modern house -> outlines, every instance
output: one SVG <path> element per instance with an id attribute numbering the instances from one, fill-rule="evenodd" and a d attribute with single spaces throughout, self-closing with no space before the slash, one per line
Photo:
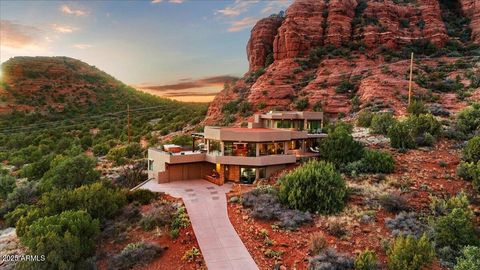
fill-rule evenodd
<path id="1" fill-rule="evenodd" d="M 148 170 L 149 178 L 155 179 L 160 183 L 183 180 L 204 178 L 221 186 L 226 181 L 250 183 L 257 179 L 269 177 L 273 173 L 302 158 L 319 156 L 318 146 L 320 139 L 327 136 L 321 132 L 323 125 L 323 112 L 270 112 L 265 114 L 255 114 L 253 122 L 248 123 L 248 127 L 220 127 L 206 126 L 203 133 L 194 133 L 192 151 L 170 151 L 154 148 L 148 149 Z"/>

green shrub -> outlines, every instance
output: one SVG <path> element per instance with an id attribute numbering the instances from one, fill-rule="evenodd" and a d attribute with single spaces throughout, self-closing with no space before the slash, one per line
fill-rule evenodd
<path id="1" fill-rule="evenodd" d="M 467 246 L 463 248 L 461 256 L 457 258 L 457 263 L 454 268 L 454 270 L 467 270 L 480 269 L 480 247 L 471 246 Z"/>
<path id="2" fill-rule="evenodd" d="M 367 249 L 356 256 L 354 264 L 356 270 L 375 270 L 379 268 L 378 264 L 378 260 L 376 255 L 374 252 Z"/>
<path id="3" fill-rule="evenodd" d="M 368 111 L 362 111 L 358 116 L 357 121 L 357 125 L 361 127 L 370 127 L 371 125 L 374 114 L 372 112 Z"/>
<path id="4" fill-rule="evenodd" d="M 418 115 L 427 113 L 427 111 L 423 102 L 421 101 L 413 100 L 409 106 L 408 105 L 407 112 L 410 114 L 414 115 Z"/>
<path id="5" fill-rule="evenodd" d="M 473 214 L 471 210 L 467 208 L 454 208 L 451 212 L 444 216 L 437 217 L 434 223 L 434 238 L 437 248 L 449 246 L 455 251 L 460 251 L 465 245 L 477 245 L 480 243 L 475 229 L 475 225 L 473 221 Z"/>
<path id="6" fill-rule="evenodd" d="M 335 127 L 328 132 L 328 137 L 321 142 L 320 149 L 321 154 L 324 159 L 337 165 L 345 164 L 353 161 L 358 160 L 362 157 L 363 153 L 363 147 L 361 143 L 355 141 L 345 126 L 340 125 Z"/>
<path id="7" fill-rule="evenodd" d="M 295 108 L 300 111 L 302 111 L 306 109 L 309 105 L 309 101 L 308 98 L 304 98 L 297 100 L 295 103 Z"/>
<path id="8" fill-rule="evenodd" d="M 394 242 L 387 252 L 388 260 L 388 269 L 391 270 L 421 270 L 426 266 L 431 264 L 435 256 L 435 252 L 426 235 L 423 235 L 420 239 L 416 240 L 413 236 L 404 237 L 400 237 L 396 238 Z"/>
<path id="9" fill-rule="evenodd" d="M 16 185 L 16 181 L 15 178 L 7 174 L 0 174 L 0 199 L 6 199 L 8 194 L 11 193 L 14 189 Z"/>
<path id="10" fill-rule="evenodd" d="M 476 103 L 471 106 L 464 109 L 458 114 L 456 123 L 457 125 L 457 129 L 467 135 L 472 134 L 479 130 L 480 128 L 480 103 Z"/>
<path id="11" fill-rule="evenodd" d="M 407 123 L 403 121 L 402 122 L 398 122 L 393 124 L 389 130 L 388 132 L 388 136 L 390 139 L 391 146 L 394 148 L 403 149 L 403 150 L 408 149 L 412 149 L 416 147 L 416 144 L 410 133 L 410 129 Z"/>
<path id="12" fill-rule="evenodd" d="M 100 143 L 102 144 L 97 144 L 93 146 L 93 152 L 95 156 L 104 156 L 109 152 L 110 148 L 106 143 Z"/>
<path id="13" fill-rule="evenodd" d="M 126 159 L 127 154 L 126 149 L 124 146 L 118 146 L 109 150 L 107 156 L 106 156 L 108 160 L 112 161 L 115 166 L 117 166 L 125 164 L 127 161 L 127 157 Z"/>
<path id="14" fill-rule="evenodd" d="M 45 174 L 41 181 L 41 186 L 43 190 L 50 190 L 54 188 L 62 189 L 63 188 L 75 188 L 85 184 L 91 183 L 98 180 L 100 177 L 100 173 L 95 170 L 96 161 L 84 155 L 79 155 L 74 157 L 61 157 L 54 160 L 51 167 Z"/>
<path id="15" fill-rule="evenodd" d="M 363 172 L 372 173 L 391 173 L 394 171 L 395 163 L 393 156 L 389 153 L 375 150 L 369 150 L 364 152 L 364 155 L 361 161 L 363 165 Z"/>
<path id="16" fill-rule="evenodd" d="M 471 162 L 475 162 L 473 163 L 480 161 L 480 136 L 476 136 L 471 139 L 468 142 L 463 151 L 463 157 L 466 161 Z"/>
<path id="17" fill-rule="evenodd" d="M 67 211 L 58 215 L 40 218 L 32 223 L 27 229 L 24 235 L 20 237 L 21 242 L 28 247 L 31 255 L 45 256 L 45 262 L 40 263 L 36 262 L 26 262 L 24 265 L 25 269 L 78 269 L 87 258 L 94 255 L 95 247 L 95 239 L 99 232 L 99 222 L 93 219 L 84 211 Z"/>
<path id="18" fill-rule="evenodd" d="M 339 173 L 337 172 L 332 164 L 321 161 L 311 160 L 295 170 L 281 177 L 279 181 L 279 198 L 290 207 L 304 211 L 318 212 L 325 214 L 341 211 L 344 207 L 347 190 L 345 182 Z"/>
<path id="19" fill-rule="evenodd" d="M 56 190 L 44 193 L 39 203 L 43 208 L 46 214 L 51 215 L 55 215 L 67 210 L 84 210 L 92 217 L 101 220 L 114 217 L 126 203 L 126 196 L 123 192 L 115 188 L 111 188 L 100 182 L 97 182 L 92 184 L 82 186 L 73 190 L 63 189 L 65 190 Z"/>
<path id="20" fill-rule="evenodd" d="M 427 133 L 435 137 L 439 135 L 441 130 L 441 125 L 439 121 L 431 114 L 423 114 L 419 115 L 413 115 L 409 117 L 405 120 L 407 124 L 411 129 L 411 136 L 414 138 L 420 137 Z"/>
<path id="21" fill-rule="evenodd" d="M 138 202 L 143 205 L 149 204 L 149 203 L 157 197 L 157 193 L 151 191 L 146 189 L 137 189 L 133 191 L 129 191 L 127 194 L 127 198 L 128 202 L 134 202 L 134 201 Z"/>
<path id="22" fill-rule="evenodd" d="M 370 129 L 372 133 L 379 134 L 384 134 L 386 135 L 389 129 L 396 121 L 391 113 L 379 113 L 377 114 L 376 114 L 372 117 Z"/>

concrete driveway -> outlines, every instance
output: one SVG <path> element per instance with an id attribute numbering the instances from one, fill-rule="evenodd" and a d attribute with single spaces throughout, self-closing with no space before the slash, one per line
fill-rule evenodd
<path id="1" fill-rule="evenodd" d="M 228 182 L 222 186 L 218 186 L 207 181 L 203 180 L 189 180 L 158 184 L 154 179 L 141 186 L 140 188 L 158 192 L 165 192 L 172 196 L 182 198 L 184 202 L 203 256 L 209 270 L 225 270 L 229 269 L 240 270 L 256 270 L 259 269 L 230 222 L 227 212 L 226 193 L 230 190 L 231 186 Z"/>

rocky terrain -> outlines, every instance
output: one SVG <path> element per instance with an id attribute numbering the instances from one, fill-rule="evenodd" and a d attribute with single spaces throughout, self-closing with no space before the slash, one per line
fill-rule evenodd
<path id="1" fill-rule="evenodd" d="M 369 107 L 392 110 L 397 114 L 404 114 L 406 107 L 410 53 L 415 52 L 413 87 L 416 95 L 428 103 L 439 103 L 453 111 L 459 108 L 464 100 L 479 98 L 479 85 L 477 79 L 479 75 L 478 61 L 480 38 L 480 4 L 474 0 L 447 1 L 443 0 L 420 0 L 416 1 L 402 0 L 296 0 L 283 14 L 273 15 L 260 21 L 253 27 L 247 47 L 249 69 L 243 78 L 225 88 L 211 103 L 205 124 L 221 123 L 226 124 L 239 123 L 256 111 L 268 111 L 274 109 L 320 110 L 335 116 L 347 114 Z M 426 68 L 440 69 L 436 77 L 428 77 L 426 81 L 435 81 L 435 85 L 447 85 L 456 80 L 462 84 L 455 88 L 439 88 L 425 82 L 421 76 L 432 72 Z M 226 111 L 224 107 L 229 101 L 240 105 L 240 111 Z M 443 68 L 456 62 L 461 63 L 453 69 Z"/>
<path id="2" fill-rule="evenodd" d="M 112 77 L 94 67 L 75 59 L 66 57 L 15 57 L 2 64 L 3 78 L 3 82 L 0 88 L 0 97 L 4 102 L 0 106 L 0 112 L 8 112 L 14 110 L 28 111 L 50 109 L 56 111 L 61 111 L 66 107 L 71 106 L 84 106 L 90 103 L 96 103 L 98 94 L 96 93 L 98 89 L 115 88 L 120 87 L 121 83 L 117 81 Z"/>

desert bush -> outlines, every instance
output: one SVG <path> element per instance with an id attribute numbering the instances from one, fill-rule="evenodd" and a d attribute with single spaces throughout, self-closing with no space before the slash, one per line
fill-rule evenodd
<path id="1" fill-rule="evenodd" d="M 91 217 L 103 221 L 116 215 L 126 203 L 126 198 L 124 192 L 112 187 L 109 187 L 105 184 L 101 182 L 91 184 L 82 186 L 73 190 L 63 189 L 44 193 L 38 203 L 43 207 L 45 214 L 52 215 L 58 214 L 66 210 L 85 210 Z"/>
<path id="2" fill-rule="evenodd" d="M 375 134 L 382 134 L 386 135 L 387 134 L 389 129 L 396 121 L 392 114 L 390 113 L 378 113 L 373 116 L 373 117 L 371 121 L 370 131 Z"/>
<path id="3" fill-rule="evenodd" d="M 84 155 L 79 155 L 74 157 L 61 157 L 55 158 L 52 162 L 51 168 L 46 172 L 41 181 L 41 189 L 47 191 L 56 188 L 62 189 L 63 188 L 75 188 L 79 186 L 97 181 L 100 177 L 100 173 L 95 170 L 96 163 L 95 160 Z"/>
<path id="4" fill-rule="evenodd" d="M 41 263 L 35 262 L 26 262 L 24 266 L 27 269 L 74 269 L 86 261 L 84 260 L 93 255 L 95 250 L 95 238 L 99 232 L 99 221 L 93 219 L 84 211 L 66 211 L 58 215 L 40 218 L 27 227 L 26 231 L 20 238 L 21 242 L 28 247 L 31 254 L 40 256 L 44 254 L 46 261 Z"/>
<path id="5" fill-rule="evenodd" d="M 433 226 L 434 236 L 434 240 L 437 248 L 445 247 L 447 246 L 451 247 L 453 251 L 459 252 L 464 246 L 471 245 L 477 245 L 480 243 L 473 219 L 473 214 L 470 209 L 460 208 L 454 208 L 451 212 L 446 215 L 437 217 L 434 222 Z"/>
<path id="6" fill-rule="evenodd" d="M 290 206 L 290 207 L 304 211 L 319 212 L 325 214 L 337 212 L 344 208 L 347 190 L 346 185 L 344 180 L 331 163 L 327 163 L 323 161 L 311 160 L 295 170 L 282 176 L 279 181 L 279 199 Z"/>
<path id="7" fill-rule="evenodd" d="M 37 187 L 37 183 L 33 182 L 28 182 L 20 184 L 14 188 L 12 192 L 8 194 L 6 199 L 0 209 L 0 214 L 2 215 L 8 212 L 14 210 L 18 206 L 22 204 L 30 205 L 35 203 L 40 193 Z"/>
<path id="8" fill-rule="evenodd" d="M 338 125 L 330 130 L 328 133 L 328 137 L 324 140 L 322 142 L 320 146 L 320 151 L 324 159 L 337 165 L 346 164 L 353 161 L 358 160 L 362 157 L 363 153 L 363 148 L 362 144 L 354 140 L 347 128 L 341 125 Z"/>
<path id="9" fill-rule="evenodd" d="M 182 228 L 186 228 L 190 223 L 188 216 L 186 212 L 185 207 L 181 206 L 182 207 L 177 207 L 177 208 L 170 224 L 172 238 L 176 239 L 178 237 L 179 231 Z"/>
<path id="10" fill-rule="evenodd" d="M 328 270 L 332 269 L 339 270 L 346 270 L 354 268 L 354 260 L 345 254 L 340 254 L 334 249 L 330 248 L 326 248 L 317 255 L 309 259 L 309 270 Z"/>
<path id="11" fill-rule="evenodd" d="M 457 258 L 457 263 L 454 268 L 454 270 L 467 270 L 480 269 L 480 247 L 471 246 L 467 246 L 463 248 L 461 256 Z"/>
<path id="12" fill-rule="evenodd" d="M 402 149 L 404 150 L 408 149 L 412 149 L 416 147 L 416 143 L 414 139 L 411 137 L 410 133 L 410 129 L 407 123 L 402 121 L 403 122 L 398 122 L 392 125 L 388 132 L 388 136 L 390 139 L 391 146 L 394 148 Z"/>
<path id="13" fill-rule="evenodd" d="M 146 189 L 137 189 L 133 191 L 129 191 L 127 194 L 127 199 L 130 203 L 135 201 L 138 202 L 143 205 L 149 204 L 151 202 L 156 198 L 157 198 L 157 193 L 151 191 Z"/>
<path id="14" fill-rule="evenodd" d="M 407 111 L 410 114 L 414 115 L 418 115 L 427 113 L 427 111 L 423 102 L 418 100 L 413 100 L 411 104 L 408 106 Z"/>
<path id="15" fill-rule="evenodd" d="M 314 233 L 310 236 L 310 240 L 309 249 L 312 255 L 313 254 L 318 254 L 322 251 L 327 247 L 327 242 L 325 238 L 322 234 L 318 233 Z"/>
<path id="16" fill-rule="evenodd" d="M 0 172 L 0 199 L 6 199 L 8 194 L 11 193 L 14 189 L 16 185 L 16 183 L 15 178 L 7 174 L 1 174 Z"/>
<path id="17" fill-rule="evenodd" d="M 177 209 L 173 204 L 166 202 L 161 202 L 156 204 L 153 208 L 144 214 L 141 219 L 139 224 L 141 228 L 147 231 L 154 229 L 156 227 L 164 227 L 170 225 L 176 213 Z"/>
<path id="18" fill-rule="evenodd" d="M 475 136 L 467 142 L 467 144 L 464 149 L 463 152 L 463 159 L 468 162 L 476 162 L 480 161 L 480 136 Z"/>
<path id="19" fill-rule="evenodd" d="M 357 125 L 361 127 L 365 127 L 367 128 L 371 126 L 372 120 L 374 115 L 372 112 L 364 110 L 360 113 L 359 114 L 357 120 Z"/>
<path id="20" fill-rule="evenodd" d="M 301 225 L 312 221 L 312 216 L 308 213 L 304 213 L 300 211 L 285 208 L 281 203 L 277 195 L 278 191 L 269 186 L 264 186 L 253 190 L 242 195 L 242 206 L 253 209 L 251 213 L 252 217 L 264 220 L 278 220 L 280 228 L 289 229 L 295 229 Z"/>
<path id="21" fill-rule="evenodd" d="M 395 162 L 393 157 L 390 153 L 374 150 L 366 150 L 361 160 L 363 167 L 362 171 L 370 173 L 392 173 L 394 170 Z"/>
<path id="22" fill-rule="evenodd" d="M 438 136 L 440 133 L 441 129 L 441 125 L 439 121 L 431 114 L 422 114 L 420 115 L 415 115 L 409 116 L 406 120 L 406 121 L 411 128 L 412 130 L 412 136 L 417 137 L 415 136 L 420 136 L 423 134 L 428 133 L 432 135 L 433 136 Z"/>
<path id="23" fill-rule="evenodd" d="M 385 218 L 385 225 L 392 231 L 392 235 L 396 237 L 401 236 L 407 236 L 411 235 L 416 239 L 420 238 L 426 230 L 427 228 L 425 224 L 419 220 L 418 215 L 414 212 L 402 212 L 398 214 L 393 219 L 389 218 Z"/>
<path id="24" fill-rule="evenodd" d="M 92 150 L 95 156 L 104 156 L 109 152 L 110 148 L 108 144 L 104 143 L 100 143 L 93 146 Z"/>
<path id="25" fill-rule="evenodd" d="M 144 242 L 131 243 L 125 246 L 123 250 L 118 254 L 113 257 L 109 265 L 109 269 L 116 269 L 120 270 L 133 268 L 135 266 L 142 265 L 146 265 L 162 253 L 165 250 L 157 244 Z"/>
<path id="26" fill-rule="evenodd" d="M 334 219 L 329 222 L 327 227 L 327 231 L 329 234 L 338 238 L 345 236 L 347 233 L 346 226 L 348 225 L 344 222 L 339 221 L 341 220 Z"/>
<path id="27" fill-rule="evenodd" d="M 391 193 L 390 194 L 386 194 L 379 197 L 379 202 L 382 207 L 389 212 L 394 213 L 398 213 L 402 211 L 408 211 L 410 208 L 407 201 L 402 197 L 398 195 Z"/>
<path id="28" fill-rule="evenodd" d="M 355 259 L 354 266 L 356 270 L 377 270 L 379 267 L 378 259 L 376 255 L 373 251 L 367 249 L 367 250 L 364 251 L 358 254 Z"/>
<path id="29" fill-rule="evenodd" d="M 457 124 L 457 129 L 467 135 L 471 135 L 474 134 L 480 130 L 480 103 L 476 103 L 472 105 L 471 106 L 464 109 L 458 114 L 457 119 L 456 126 Z"/>
<path id="30" fill-rule="evenodd" d="M 302 111 L 306 109 L 309 105 L 309 101 L 308 98 L 301 98 L 303 99 L 298 99 L 295 103 L 295 108 L 300 111 Z"/>
<path id="31" fill-rule="evenodd" d="M 188 261 L 194 261 L 199 255 L 200 257 L 200 250 L 198 248 L 194 247 L 191 249 L 186 251 L 182 259 Z"/>
<path id="32" fill-rule="evenodd" d="M 477 190 L 475 191 L 480 192 L 480 162 L 479 160 L 476 164 L 472 162 L 461 162 L 457 168 L 457 175 L 468 181 L 472 181 L 473 187 Z"/>
<path id="33" fill-rule="evenodd" d="M 394 242 L 390 247 L 387 252 L 388 260 L 388 268 L 391 270 L 403 270 L 407 269 L 412 270 L 421 270 L 425 266 L 431 264 L 435 256 L 435 252 L 433 247 L 429 242 L 427 237 L 425 234 L 417 240 L 411 236 L 403 237 L 397 237 Z"/>
<path id="34" fill-rule="evenodd" d="M 467 196 L 464 192 L 460 192 L 455 196 L 451 197 L 447 200 L 438 198 L 439 197 L 432 197 L 431 200 L 430 209 L 432 213 L 433 216 L 440 216 L 449 214 L 453 209 L 458 208 L 468 210 L 470 202 Z"/>

